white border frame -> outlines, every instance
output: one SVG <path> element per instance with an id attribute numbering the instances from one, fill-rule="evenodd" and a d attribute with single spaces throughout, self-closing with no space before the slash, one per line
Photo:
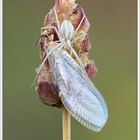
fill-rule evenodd
<path id="1" fill-rule="evenodd" d="M 138 0 L 137 1 L 137 139 L 140 140 L 140 113 L 139 109 L 140 105 L 140 71 L 139 73 L 140 69 L 140 1 Z"/>
<path id="2" fill-rule="evenodd" d="M 4 139 L 3 138 L 3 83 L 2 85 L 3 79 L 3 35 L 2 37 L 3 33 L 3 2 L 4 1 L 0 0 L 0 140 Z M 140 140 L 140 113 L 139 109 L 140 105 L 140 71 L 139 73 L 140 69 L 140 0 L 137 0 L 137 139 Z"/>
<path id="3" fill-rule="evenodd" d="M 3 4 L 2 0 L 0 0 L 0 140 L 2 140 L 3 136 L 3 95 L 2 97 L 3 93 L 2 95 L 3 87 L 2 81 L 3 79 L 3 71 L 2 73 L 3 65 L 3 47 L 2 49 L 3 40 L 2 36 L 3 32 L 3 27 L 2 29 L 3 25 L 3 19 L 2 21 L 3 17 Z"/>

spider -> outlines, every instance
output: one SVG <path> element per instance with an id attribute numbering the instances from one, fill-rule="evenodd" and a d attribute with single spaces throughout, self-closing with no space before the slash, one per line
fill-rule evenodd
<path id="1" fill-rule="evenodd" d="M 50 25 L 46 26 L 41 28 L 41 36 L 46 35 L 48 36 L 48 30 L 53 29 L 54 29 L 58 37 L 58 41 L 55 42 L 58 43 L 54 46 L 52 47 L 54 48 L 48 47 L 52 49 L 49 50 L 48 48 L 46 51 L 46 55 L 37 72 L 35 79 L 33 83 L 34 83 L 43 66 L 47 59 L 49 55 L 57 49 L 59 51 L 55 52 L 58 53 L 63 49 L 68 49 L 70 53 L 71 56 L 73 53 L 74 58 L 75 57 L 79 64 L 82 68 L 83 69 L 84 69 L 83 62 L 82 64 L 81 60 L 75 50 L 72 45 L 73 42 L 76 41 L 81 38 L 87 35 L 87 33 L 83 33 L 76 37 L 75 36 L 78 31 L 80 28 L 85 18 L 85 15 L 84 15 L 79 24 L 77 28 L 76 29 L 75 31 L 74 28 L 72 24 L 69 20 L 65 19 L 61 24 L 61 26 L 56 12 L 56 10 L 54 10 L 55 14 L 56 21 L 57 25 L 57 27 Z M 52 40 L 53 42 L 53 37 Z"/>

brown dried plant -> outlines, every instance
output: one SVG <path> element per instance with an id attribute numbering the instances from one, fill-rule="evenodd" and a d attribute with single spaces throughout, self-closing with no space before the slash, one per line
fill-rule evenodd
<path id="1" fill-rule="evenodd" d="M 57 28 L 56 18 L 55 15 L 55 10 L 57 13 L 59 22 L 62 23 L 63 20 L 66 19 L 70 21 L 74 27 L 76 29 L 80 23 L 84 16 L 85 16 L 84 20 L 81 25 L 80 28 L 76 34 L 75 37 L 79 36 L 82 32 L 83 33 L 87 34 L 83 37 L 77 40 L 73 43 L 73 47 L 77 53 L 79 57 L 84 65 L 86 71 L 89 77 L 92 78 L 94 77 L 97 71 L 94 61 L 89 59 L 89 51 L 91 47 L 91 44 L 89 40 L 88 33 L 87 33 L 90 27 L 90 24 L 84 12 L 84 9 L 78 6 L 75 2 L 75 0 L 56 0 L 55 5 L 50 11 L 47 15 L 44 20 L 44 27 L 50 25 L 54 26 Z M 40 100 L 41 98 L 41 101 L 49 106 L 55 107 L 59 107 L 61 108 L 63 106 L 58 96 L 57 89 L 53 83 L 49 66 L 48 61 L 46 61 L 45 64 L 40 72 L 38 76 L 37 89 L 36 87 Z M 55 41 L 59 41 L 58 37 L 55 31 L 56 30 L 50 29 L 49 36 L 53 35 L 53 41 L 47 41 L 40 38 L 40 43 L 42 47 L 40 49 L 40 58 L 43 60 L 45 56 L 46 52 L 45 51 L 51 43 L 55 43 Z"/>

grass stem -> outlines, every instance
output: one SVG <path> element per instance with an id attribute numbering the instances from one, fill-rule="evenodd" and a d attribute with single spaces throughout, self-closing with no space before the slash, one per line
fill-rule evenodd
<path id="1" fill-rule="evenodd" d="M 63 130 L 63 140 L 71 140 L 71 117 L 67 110 L 64 108 L 62 112 L 62 116 Z"/>

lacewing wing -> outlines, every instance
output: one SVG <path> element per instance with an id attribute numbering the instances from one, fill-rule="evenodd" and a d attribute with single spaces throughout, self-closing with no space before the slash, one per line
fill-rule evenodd
<path id="1" fill-rule="evenodd" d="M 108 118 L 108 111 L 107 106 L 102 96 L 95 86 L 90 80 L 87 75 L 84 74 L 84 71 L 76 62 L 65 50 L 61 50 L 59 53 L 55 51 L 49 55 L 48 59 L 52 75 L 52 80 L 53 78 L 54 83 L 58 88 L 59 92 L 59 96 L 61 100 L 65 107 L 72 116 L 78 121 L 86 127 L 91 130 L 98 132 L 103 128 Z M 49 49 L 50 50 L 51 46 Z"/>

